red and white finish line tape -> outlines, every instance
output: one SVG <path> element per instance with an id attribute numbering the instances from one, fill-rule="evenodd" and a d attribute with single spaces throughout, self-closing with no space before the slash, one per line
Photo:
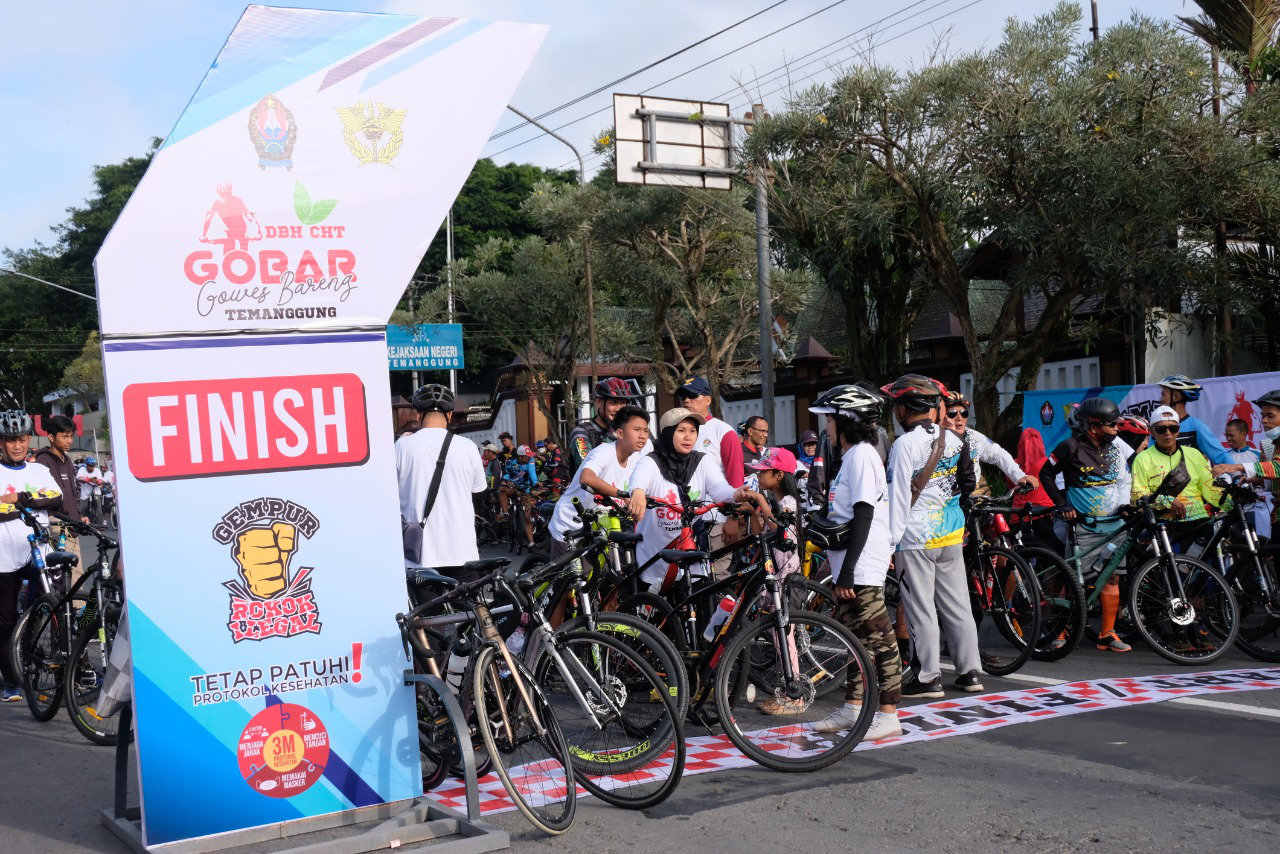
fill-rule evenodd
<path id="1" fill-rule="evenodd" d="M 1090 680 L 915 705 L 898 711 L 903 736 L 878 742 L 858 744 L 856 751 L 872 750 L 978 732 L 1012 725 L 1089 712 L 1168 701 L 1185 696 L 1280 689 L 1280 668 L 1260 668 L 1256 669 Z M 725 735 L 691 737 L 687 742 L 685 776 L 751 766 L 756 764 L 736 749 Z M 488 814 L 515 809 L 498 777 L 491 773 L 479 781 L 480 812 Z M 466 796 L 464 782 L 452 778 L 429 795 L 447 807 L 466 813 Z M 783 739 L 795 731 L 793 726 L 777 728 Z"/>

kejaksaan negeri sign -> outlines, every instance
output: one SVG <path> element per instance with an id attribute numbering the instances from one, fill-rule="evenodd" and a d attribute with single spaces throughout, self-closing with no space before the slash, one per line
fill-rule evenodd
<path id="1" fill-rule="evenodd" d="M 464 369 L 462 330 L 461 324 L 422 324 L 415 327 L 396 325 L 387 325 L 387 351 L 390 370 L 413 370 Z"/>

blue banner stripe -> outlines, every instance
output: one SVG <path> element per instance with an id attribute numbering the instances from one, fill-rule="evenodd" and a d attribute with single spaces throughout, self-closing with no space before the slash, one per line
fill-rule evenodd
<path id="1" fill-rule="evenodd" d="M 314 334 L 299 333 L 292 336 L 256 337 L 252 336 L 212 339 L 206 338 L 111 342 L 104 343 L 104 349 L 108 352 L 145 351 L 242 347 L 300 345 L 363 342 L 381 342 L 385 335 L 375 332 L 358 333 Z"/>
<path id="2" fill-rule="evenodd" d="M 356 807 L 368 806 L 385 802 L 372 787 L 367 784 L 338 754 L 331 745 L 330 753 L 323 774 L 326 779 L 337 788 L 340 793 Z M 266 697 L 266 705 L 282 704 L 284 701 L 274 694 Z"/>

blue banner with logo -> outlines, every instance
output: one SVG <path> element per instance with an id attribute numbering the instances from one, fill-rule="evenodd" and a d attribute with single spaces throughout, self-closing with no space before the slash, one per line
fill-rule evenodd
<path id="1" fill-rule="evenodd" d="M 420 370 L 461 369 L 465 368 L 463 352 L 462 328 L 460 324 L 422 324 L 415 326 L 392 325 L 387 325 L 387 350 L 389 369 L 394 370 Z"/>

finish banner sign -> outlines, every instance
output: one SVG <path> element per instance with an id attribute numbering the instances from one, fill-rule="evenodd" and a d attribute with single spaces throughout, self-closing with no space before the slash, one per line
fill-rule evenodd
<path id="1" fill-rule="evenodd" d="M 151 846 L 414 798 L 422 793 L 413 691 L 402 682 L 406 663 L 394 616 L 406 602 L 390 413 L 387 320 L 546 33 L 542 26 L 249 6 L 155 158 L 95 260 L 124 547 L 144 843 Z"/>

